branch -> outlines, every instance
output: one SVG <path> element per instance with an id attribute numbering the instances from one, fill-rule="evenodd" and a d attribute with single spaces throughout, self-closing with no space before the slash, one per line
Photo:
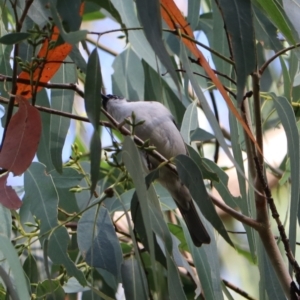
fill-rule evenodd
<path id="1" fill-rule="evenodd" d="M 300 43 L 298 43 L 296 44 L 281 50 L 276 53 L 260 67 L 259 71 L 258 71 L 260 75 L 262 75 L 267 67 L 268 67 L 270 63 L 276 59 L 276 58 L 285 53 L 288 51 L 292 50 L 298 47 L 300 47 Z"/>
<path id="2" fill-rule="evenodd" d="M 236 286 L 224 279 L 222 279 L 222 281 L 226 287 L 230 288 L 232 290 L 238 294 L 242 296 L 246 299 L 250 300 L 254 300 L 256 299 L 249 295 L 249 294 L 238 287 Z"/>

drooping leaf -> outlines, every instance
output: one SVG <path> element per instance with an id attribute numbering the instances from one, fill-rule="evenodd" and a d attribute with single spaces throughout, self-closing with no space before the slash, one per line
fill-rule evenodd
<path id="1" fill-rule="evenodd" d="M 48 113 L 44 112 L 40 112 L 42 125 L 42 131 L 40 140 L 37 151 L 37 157 L 39 161 L 45 165 L 46 165 L 48 171 L 52 170 L 54 167 L 52 163 L 50 151 L 50 125 L 51 115 Z M 37 95 L 36 104 L 43 107 L 50 108 L 50 105 L 47 93 L 46 93 L 45 89 L 42 89 Z"/>
<path id="2" fill-rule="evenodd" d="M 39 163 L 35 162 L 28 169 L 25 173 L 24 178 L 24 185 L 25 193 L 23 201 L 25 201 L 25 197 L 30 203 L 30 210 L 32 214 L 40 221 L 40 233 L 42 241 L 48 232 L 57 225 L 58 221 L 57 220 L 58 196 L 51 176 L 46 174 L 45 166 Z"/>
<path id="3" fill-rule="evenodd" d="M 260 293 L 261 297 L 258 299 L 270 299 L 279 300 L 285 298 L 284 292 L 271 264 L 268 256 L 267 255 L 263 245 L 260 239 L 256 238 L 257 251 L 258 259 L 258 266 L 260 274 L 261 279 L 259 283 Z"/>
<path id="4" fill-rule="evenodd" d="M 204 184 L 201 172 L 193 160 L 187 156 L 183 155 L 178 155 L 175 159 L 177 170 L 181 180 L 186 185 L 201 211 L 204 215 L 211 223 L 224 239 L 233 247 L 233 244 L 219 216 L 216 212 L 215 208 L 207 193 L 206 188 Z"/>
<path id="5" fill-rule="evenodd" d="M 97 183 L 99 179 L 99 173 L 101 157 L 101 141 L 100 137 L 99 132 L 95 130 L 93 133 L 90 145 L 90 151 L 91 167 L 91 171 L 90 169 L 91 175 L 91 185 L 90 190 L 91 188 L 91 194 L 92 194 L 96 187 Z"/>
<path id="6" fill-rule="evenodd" d="M 48 254 L 50 258 L 54 264 L 63 265 L 66 269 L 67 272 L 70 277 L 74 276 L 82 286 L 86 286 L 86 280 L 82 272 L 78 269 L 74 263 L 70 258 L 67 251 L 69 242 L 69 235 L 65 227 L 60 227 L 51 234 L 48 245 Z"/>
<path id="7" fill-rule="evenodd" d="M 252 133 L 245 122 L 242 118 L 238 111 L 233 104 L 226 91 L 218 78 L 210 66 L 208 62 L 201 51 L 197 47 L 193 41 L 194 37 L 193 33 L 189 25 L 184 18 L 176 5 L 173 0 L 161 0 L 161 12 L 165 22 L 166 22 L 170 29 L 177 31 L 179 30 L 190 38 L 182 38 L 182 35 L 179 35 L 182 41 L 196 58 L 198 64 L 202 66 L 205 71 L 217 88 L 226 102 L 230 110 L 235 116 L 241 124 L 252 141 L 253 141 L 257 148 L 259 147 Z M 192 84 L 195 90 L 197 84 L 190 70 L 191 68 L 188 66 L 187 57 L 180 57 L 185 61 L 184 66 L 187 73 L 189 68 L 189 79 L 195 81 Z M 200 98 L 199 91 L 196 91 L 196 95 Z M 231 154 L 225 150 L 228 156 L 231 157 Z M 211 116 L 207 115 L 207 117 L 210 121 Z M 225 145 L 222 147 L 226 149 L 227 148 Z M 181 56 L 183 51 L 181 49 Z"/>
<path id="8" fill-rule="evenodd" d="M 215 138 L 215 136 L 207 131 L 201 128 L 196 128 L 191 134 L 191 141 L 203 141 L 203 142 L 211 140 Z"/>
<path id="9" fill-rule="evenodd" d="M 290 157 L 291 179 L 292 177 L 291 190 L 290 215 L 289 228 L 289 240 L 292 253 L 295 253 L 296 239 L 297 219 L 298 215 L 298 223 L 300 222 L 299 203 L 299 198 L 300 164 L 299 158 L 300 156 L 300 142 L 299 135 L 296 123 L 295 115 L 291 106 L 287 99 L 283 97 L 278 97 L 271 93 L 276 110 L 281 121 L 287 137 L 288 147 L 288 152 Z"/>
<path id="10" fill-rule="evenodd" d="M 144 278 L 141 278 L 139 271 L 138 264 L 137 260 L 133 257 L 130 258 L 125 260 L 123 263 L 121 268 L 122 280 L 126 298 L 127 299 L 137 300 L 142 299 L 147 299 L 148 297 L 147 290 L 143 289 L 143 285 L 142 281 L 146 282 L 146 278 L 144 274 Z"/>
<path id="11" fill-rule="evenodd" d="M 14 175 L 21 175 L 29 166 L 33 159 L 38 147 L 38 143 L 41 135 L 41 118 L 38 110 L 27 102 L 25 98 L 21 97 L 15 97 L 19 104 L 19 108 L 16 114 L 13 115 L 8 126 L 4 143 L 0 155 L 0 166 L 5 169 L 14 173 Z"/>
<path id="12" fill-rule="evenodd" d="M 119 280 L 121 277 L 122 254 L 117 235 L 116 234 L 110 217 L 106 208 L 105 209 L 102 205 L 99 210 L 95 208 L 91 208 L 84 213 L 78 224 L 78 235 L 77 239 L 79 248 L 87 263 L 91 266 L 106 270 Z"/>
<path id="13" fill-rule="evenodd" d="M 94 131 L 91 140 L 90 145 L 91 173 L 91 194 L 94 191 L 99 178 L 99 171 L 101 156 L 101 142 L 99 132 L 99 126 L 101 103 L 101 94 L 102 80 L 101 75 L 100 64 L 97 49 L 96 47 L 91 54 L 88 61 L 87 67 L 87 71 L 85 83 L 85 108 L 89 119 L 94 127 Z"/>
<path id="14" fill-rule="evenodd" d="M 37 263 L 34 257 L 30 252 L 28 256 L 25 260 L 24 265 L 23 263 L 23 268 L 31 284 L 32 283 L 37 283 L 39 278 L 38 278 L 39 276 Z"/>
<path id="15" fill-rule="evenodd" d="M 48 296 L 52 296 L 57 300 L 61 300 L 65 299 L 65 294 L 63 289 L 61 286 L 59 281 L 57 280 L 52 280 L 48 279 L 44 281 L 38 283 L 37 287 L 36 296 L 40 299 L 42 299 Z"/>
<path id="16" fill-rule="evenodd" d="M 277 4 L 272 0 L 256 0 L 277 27 L 290 43 L 294 44 L 295 42 L 292 31 L 284 15 Z"/>
<path id="17" fill-rule="evenodd" d="M 237 100 L 240 105 L 243 99 L 244 89 L 248 75 L 254 72 L 257 64 L 254 31 L 254 25 L 253 27 L 251 0 L 246 0 L 241 2 L 236 0 L 218 0 L 219 7 L 221 11 L 229 38 L 233 53 L 235 64 L 237 83 Z"/>
<path id="18" fill-rule="evenodd" d="M 0 43 L 3 44 L 9 45 L 16 44 L 22 41 L 27 39 L 31 34 L 29 33 L 22 32 L 18 32 L 16 33 L 10 33 L 1 37 L 0 38 Z"/>
<path id="19" fill-rule="evenodd" d="M 158 57 L 169 73 L 179 89 L 179 84 L 177 75 L 173 64 L 167 51 L 162 39 L 162 26 L 160 10 L 160 4 L 159 0 L 154 0 L 150 1 L 146 0 L 136 0 L 136 5 L 139 17 L 145 33 L 146 38 L 152 47 L 155 53 Z"/>
<path id="20" fill-rule="evenodd" d="M 11 211 L 7 208 L 1 205 L 0 206 L 0 220 L 2 220 L 0 223 L 0 233 L 6 236 L 10 239 L 11 238 L 12 228 L 11 229 L 12 216 Z"/>
<path id="21" fill-rule="evenodd" d="M 62 171 L 62 152 L 66 137 L 69 129 L 70 123 L 70 119 L 62 116 L 58 115 L 51 114 L 50 125 L 50 151 L 52 162 L 56 170 L 61 173 Z M 64 112 L 71 113 L 73 105 L 74 97 L 74 91 L 62 89 L 63 90 L 53 90 L 51 94 L 51 108 Z M 68 83 L 76 81 L 76 75 L 75 70 L 73 65 L 67 64 L 63 64 L 59 70 L 55 75 L 53 79 L 54 81 L 62 83 Z"/>
<path id="22" fill-rule="evenodd" d="M 232 146 L 232 150 L 235 158 L 237 162 L 240 166 L 243 172 L 244 170 L 244 163 L 242 154 L 241 139 L 243 137 L 242 130 L 234 116 L 231 113 L 229 116 L 230 130 L 232 134 L 232 138 L 231 140 Z M 251 207 L 251 203 L 254 203 L 249 198 L 246 186 L 246 179 L 238 172 L 236 172 L 238 180 L 240 192 L 241 193 L 242 201 L 238 203 L 242 213 L 250 217 L 253 217 Z M 254 230 L 250 227 L 245 225 L 245 227 L 247 234 L 250 249 L 252 256 L 253 261 L 256 261 L 256 255 L 254 235 Z"/>
<path id="23" fill-rule="evenodd" d="M 7 261 L 14 277 L 15 284 L 17 292 L 19 296 L 19 299 L 29 300 L 30 299 L 27 284 L 21 264 L 17 253 L 14 247 L 11 242 L 7 237 L 0 233 L 0 250 Z"/>
<path id="24" fill-rule="evenodd" d="M 187 18 L 188 22 L 193 30 L 195 30 L 198 24 L 200 11 L 200 1 L 196 0 L 191 0 L 189 1 L 188 2 L 188 13 Z"/>
<path id="25" fill-rule="evenodd" d="M 131 47 L 129 47 L 119 54 L 115 59 L 112 66 L 114 70 L 112 77 L 112 81 L 113 91 L 116 95 L 121 95 L 126 98 L 132 100 L 139 100 L 143 99 L 144 95 L 144 85 L 145 79 L 144 72 L 141 60 L 136 54 Z M 125 76 L 128 80 L 122 80 Z M 151 98 L 149 99 L 153 100 L 156 98 Z M 127 75 L 130 74 L 130 76 Z"/>
<path id="26" fill-rule="evenodd" d="M 216 119 L 210 108 L 208 103 L 198 83 L 193 76 L 184 46 L 182 44 L 181 53 L 181 57 L 183 65 L 188 75 L 193 88 L 202 106 L 202 108 L 213 130 L 216 137 L 216 138 L 220 144 L 230 160 L 231 160 L 237 169 L 241 174 L 244 174 L 239 166 L 236 162 L 231 153 L 225 140 L 222 132 L 220 128 L 219 124 Z M 231 105 L 233 105 L 233 104 L 230 99 Z M 237 117 L 236 113 L 234 115 Z"/>
<path id="27" fill-rule="evenodd" d="M 68 167 L 63 169 L 63 173 L 61 174 L 56 171 L 55 169 L 48 173 L 51 175 L 56 188 L 69 188 L 79 185 L 80 181 L 84 178 L 84 175 L 80 173 L 78 173 L 78 171 L 72 168 Z"/>
<path id="28" fill-rule="evenodd" d="M 221 288 L 220 277 L 220 268 L 218 260 L 213 259 L 217 254 L 217 249 L 215 240 L 213 238 L 209 245 L 205 245 L 205 247 L 193 247 L 192 241 L 189 237 L 187 240 L 189 247 L 201 284 L 204 293 L 208 299 L 223 299 Z M 186 225 L 181 220 L 181 225 L 184 231 L 186 237 L 189 235 Z M 213 234 L 210 226 L 205 226 L 209 230 L 209 234 L 211 235 Z"/>
<path id="29" fill-rule="evenodd" d="M 22 203 L 14 189 L 11 187 L 6 185 L 7 181 L 8 174 L 5 175 L 0 177 L 0 203 L 5 207 L 9 209 L 13 209 L 15 210 L 21 207 Z"/>
<path id="30" fill-rule="evenodd" d="M 96 131 L 99 125 L 100 114 L 101 102 L 101 91 L 102 83 L 100 65 L 97 49 L 96 47 L 89 57 L 87 66 L 87 70 L 85 82 L 85 108 L 87 115 Z"/>
<path id="31" fill-rule="evenodd" d="M 222 17 L 221 12 L 217 5 L 216 1 L 212 1 L 212 28 L 211 30 L 212 48 L 219 53 L 225 57 L 230 58 L 230 53 L 227 35 L 224 26 L 224 21 Z M 233 66 L 223 59 L 212 53 L 212 57 L 217 70 L 221 73 L 231 77 L 232 70 Z M 226 86 L 228 86 L 230 81 L 226 78 L 220 75 L 220 81 Z M 204 17 L 200 19 L 204 22 Z"/>
<path id="32" fill-rule="evenodd" d="M 185 112 L 180 131 L 185 143 L 189 145 L 191 140 L 191 135 L 192 131 L 196 129 L 198 126 L 198 122 L 197 105 L 197 101 L 192 102 L 187 108 Z"/>

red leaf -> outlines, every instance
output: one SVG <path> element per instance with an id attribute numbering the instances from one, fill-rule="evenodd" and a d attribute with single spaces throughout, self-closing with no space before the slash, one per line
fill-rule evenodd
<path id="1" fill-rule="evenodd" d="M 41 120 L 39 112 L 36 108 L 29 104 L 29 103 L 24 97 L 16 96 L 16 100 L 19 104 L 18 112 L 14 114 L 9 123 L 3 147 L 0 154 L 0 167 L 12 172 L 16 175 L 22 174 L 29 166 L 32 161 L 37 150 L 41 134 Z"/>
<path id="2" fill-rule="evenodd" d="M 6 185 L 8 174 L 4 175 L 5 176 L 0 177 L 0 203 L 4 206 L 9 209 L 13 209 L 15 210 L 21 207 L 22 203 L 22 202 L 17 195 L 17 194 L 12 187 Z"/>

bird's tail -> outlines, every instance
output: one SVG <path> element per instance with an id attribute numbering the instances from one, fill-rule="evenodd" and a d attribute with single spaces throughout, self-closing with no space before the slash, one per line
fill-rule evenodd
<path id="1" fill-rule="evenodd" d="M 178 207 L 181 213 L 186 224 L 191 237 L 193 242 L 196 247 L 200 247 L 203 244 L 209 244 L 211 240 L 209 235 L 206 230 L 202 222 L 193 202 L 194 201 L 190 201 L 190 204 L 188 209 L 181 208 L 179 204 Z"/>

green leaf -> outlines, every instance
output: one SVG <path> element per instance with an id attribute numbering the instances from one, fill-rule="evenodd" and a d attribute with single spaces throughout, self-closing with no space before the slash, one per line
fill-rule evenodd
<path id="1" fill-rule="evenodd" d="M 39 278 L 39 274 L 37 264 L 35 259 L 29 252 L 29 254 L 25 261 L 23 265 L 23 268 L 31 284 L 33 283 L 37 283 Z"/>
<path id="2" fill-rule="evenodd" d="M 100 113 L 101 105 L 101 93 L 102 81 L 101 74 L 100 63 L 98 55 L 98 50 L 96 47 L 91 54 L 88 60 L 86 77 L 85 82 L 85 95 L 84 100 L 86 113 L 96 131 L 99 126 Z"/>
<path id="3" fill-rule="evenodd" d="M 95 130 L 93 133 L 90 145 L 90 149 L 91 173 L 91 187 L 90 185 L 91 195 L 91 197 L 96 187 L 97 183 L 99 179 L 99 173 L 101 157 L 101 141 L 100 137 L 99 132 Z"/>
<path id="4" fill-rule="evenodd" d="M 84 175 L 80 173 L 76 170 L 72 168 L 68 167 L 67 167 L 63 169 L 63 173 L 58 173 L 55 169 L 48 173 L 52 176 L 52 177 L 54 184 L 56 188 L 70 188 L 79 185 L 80 181 L 84 178 Z"/>
<path id="5" fill-rule="evenodd" d="M 45 166 L 34 161 L 25 173 L 24 178 L 24 183 L 25 195 L 26 201 L 30 202 L 30 210 L 32 214 L 41 222 L 40 227 L 40 235 L 44 237 L 40 238 L 43 240 L 45 238 L 45 234 L 57 225 L 58 221 L 57 220 L 58 196 L 51 176 L 47 175 L 46 171 Z"/>
<path id="6" fill-rule="evenodd" d="M 0 40 L 0 44 L 11 45 L 16 44 L 22 41 L 27 39 L 32 34 L 23 32 L 19 32 L 17 33 L 10 33 L 1 37 Z"/>
<path id="7" fill-rule="evenodd" d="M 253 9 L 253 16 L 255 29 L 255 33 L 256 39 L 263 42 L 265 48 L 270 49 L 272 49 L 277 52 L 283 48 L 282 44 L 278 38 L 277 29 L 274 25 L 270 20 L 261 10 L 254 6 Z"/>
<path id="8" fill-rule="evenodd" d="M 188 10 L 187 21 L 189 25 L 192 29 L 193 30 L 195 30 L 198 24 L 200 11 L 200 1 L 196 0 L 192 0 L 188 1 Z"/>
<path id="9" fill-rule="evenodd" d="M 17 253 L 11 242 L 7 237 L 0 233 L 0 251 L 2 252 L 3 256 L 7 261 L 14 279 L 16 289 L 19 296 L 19 299 L 25 300 L 30 299 L 27 284 L 21 264 Z"/>
<path id="10" fill-rule="evenodd" d="M 124 261 L 121 267 L 122 280 L 123 286 L 125 293 L 126 299 L 138 300 L 141 299 L 148 299 L 148 290 L 143 289 L 143 282 L 147 282 L 146 276 L 143 272 L 141 278 L 138 265 L 138 261 L 133 257 L 130 257 L 130 258 Z"/>
<path id="11" fill-rule="evenodd" d="M 299 18 L 300 4 L 298 0 L 283 0 L 282 3 L 286 15 L 289 19 L 293 25 L 298 35 L 297 39 L 299 39 L 300 35 L 300 22 Z"/>
<path id="12" fill-rule="evenodd" d="M 87 0 L 87 2 L 91 2 L 96 4 L 103 8 L 104 8 L 104 10 L 108 12 L 110 19 L 112 16 L 114 20 L 119 23 L 122 28 L 126 27 L 125 26 L 122 22 L 119 12 L 115 8 L 109 0 Z"/>
<path id="13" fill-rule="evenodd" d="M 38 147 L 37 154 L 38 160 L 46 166 L 48 171 L 52 170 L 54 167 L 52 163 L 50 151 L 50 126 L 51 114 L 44 112 L 40 112 L 42 123 L 42 132 Z M 50 105 L 47 93 L 46 93 L 45 89 L 42 89 L 37 95 L 37 101 L 36 101 L 38 105 L 48 108 L 50 107 Z"/>
<path id="14" fill-rule="evenodd" d="M 212 181 L 219 182 L 219 178 L 217 174 L 208 168 L 204 162 L 203 163 L 203 159 L 196 150 L 192 147 L 188 145 L 187 144 L 187 148 L 190 156 L 197 165 L 201 172 L 203 177 L 203 179 L 207 179 Z"/>
<path id="15" fill-rule="evenodd" d="M 214 135 L 201 128 L 196 128 L 191 134 L 191 141 L 208 141 L 214 139 L 215 137 Z"/>
<path id="16" fill-rule="evenodd" d="M 193 74 L 191 70 L 190 63 L 187 57 L 186 51 L 185 50 L 184 45 L 181 44 L 181 57 L 183 65 L 186 71 L 192 86 L 201 104 L 206 117 L 208 119 L 209 123 L 212 128 L 217 139 L 224 151 L 228 157 L 233 163 L 234 165 L 241 174 L 245 174 L 235 160 L 230 151 L 222 133 L 220 126 L 211 110 L 209 105 Z"/>
<path id="17" fill-rule="evenodd" d="M 140 58 L 144 59 L 154 70 L 164 70 L 164 68 L 161 64 L 160 60 L 157 60 L 154 52 L 153 51 L 142 30 L 129 30 L 128 33 L 128 39 L 132 48 Z M 137 18 L 136 9 L 133 1 L 125 2 L 121 0 L 112 0 L 111 2 L 118 11 L 121 16 L 123 22 L 127 28 L 133 28 L 140 27 L 140 24 Z M 170 75 L 164 76 L 159 78 L 166 83 L 176 96 L 172 99 L 177 98 L 178 89 Z M 161 97 L 162 100 L 162 94 Z"/>
<path id="18" fill-rule="evenodd" d="M 231 112 L 229 115 L 229 120 L 231 136 L 232 150 L 237 163 L 240 167 L 244 174 L 244 162 L 242 154 L 241 142 L 241 138 L 243 138 L 243 129 Z M 248 192 L 246 186 L 246 181 L 245 177 L 240 174 L 240 172 L 236 172 L 238 180 L 239 187 L 242 199 L 242 201 L 238 203 L 240 209 L 241 209 L 242 213 L 250 217 L 254 217 L 251 213 L 251 202 L 254 205 L 255 200 L 251 201 L 248 195 Z M 253 261 L 256 261 L 256 253 L 254 235 L 254 231 L 251 227 L 244 225 L 245 229 L 247 233 L 247 236 L 252 257 Z M 249 194 L 252 195 L 253 189 L 248 189 L 250 190 Z"/>
<path id="19" fill-rule="evenodd" d="M 300 155 L 300 146 L 299 133 L 297 128 L 295 116 L 292 108 L 290 104 L 285 97 L 277 97 L 272 92 L 271 96 L 274 101 L 274 105 L 277 111 L 279 117 L 281 121 L 287 137 L 288 147 L 288 152 L 290 157 L 291 179 L 292 177 L 291 188 L 290 218 L 289 227 L 289 240 L 292 253 L 295 254 L 296 237 L 297 223 L 297 214 L 298 216 L 298 222 L 300 222 L 299 197 L 300 167 L 300 163 L 299 159 Z"/>
<path id="20" fill-rule="evenodd" d="M 59 281 L 57 280 L 46 280 L 42 282 L 40 282 L 38 283 L 36 295 L 38 298 L 39 299 L 44 299 L 47 295 L 52 296 L 53 296 L 54 299 L 58 300 L 62 300 L 65 298 L 65 294 L 64 291 L 61 286 Z"/>
<path id="21" fill-rule="evenodd" d="M 174 160 L 176 165 L 179 176 L 182 181 L 190 191 L 193 198 L 196 202 L 201 211 L 204 215 L 211 223 L 214 227 L 227 242 L 233 247 L 233 244 L 219 216 L 216 212 L 215 208 L 212 202 L 207 193 L 206 188 L 204 184 L 201 172 L 193 160 L 187 156 L 183 155 L 178 155 Z"/>
<path id="22" fill-rule="evenodd" d="M 162 25 L 160 9 L 160 0 L 154 0 L 150 1 L 146 0 L 136 0 L 136 6 L 140 21 L 143 27 L 144 32 L 147 39 L 149 43 L 160 60 L 167 70 L 176 84 L 179 91 L 179 83 L 175 68 L 166 49 L 165 45 L 162 39 Z"/>
<path id="23" fill-rule="evenodd" d="M 48 255 L 54 264 L 63 265 L 66 269 L 67 272 L 70 277 L 74 276 L 82 286 L 86 286 L 86 280 L 82 272 L 78 269 L 74 263 L 70 258 L 68 254 L 68 246 L 70 238 L 68 232 L 65 227 L 61 227 L 56 230 L 52 234 L 49 239 L 48 246 Z"/>
<path id="24" fill-rule="evenodd" d="M 12 217 L 10 209 L 7 208 L 2 205 L 0 205 L 0 233 L 9 238 L 11 237 L 12 227 L 11 229 Z"/>
<path id="25" fill-rule="evenodd" d="M 152 229 L 152 221 L 149 210 L 149 206 L 148 195 L 145 182 L 145 175 L 143 171 L 142 163 L 140 157 L 140 155 L 134 143 L 130 137 L 125 137 L 123 145 L 122 154 L 122 158 L 127 170 L 131 176 L 135 186 L 138 199 L 140 206 L 143 221 L 146 226 L 145 227 L 146 237 L 149 248 L 149 251 L 152 265 L 155 265 L 155 260 L 154 241 Z M 154 281 L 156 289 L 158 286 L 158 284 L 155 277 Z"/>
<path id="26" fill-rule="evenodd" d="M 213 182 L 214 187 L 216 188 L 221 197 L 227 205 L 228 205 L 233 208 L 234 208 L 242 201 L 241 197 L 234 197 L 230 192 L 228 188 L 228 182 L 229 178 L 227 174 L 212 161 L 204 158 L 202 160 L 204 164 L 205 165 L 213 172 L 218 175 L 219 181 L 217 182 Z"/>
<path id="27" fill-rule="evenodd" d="M 122 252 L 120 247 L 118 238 L 116 234 L 110 217 L 106 208 L 105 209 L 102 205 L 99 210 L 93 207 L 84 213 L 78 224 L 77 237 L 79 248 L 87 263 L 91 266 L 106 270 L 116 277 L 119 280 L 121 276 L 120 273 L 122 261 Z"/>
<path id="28" fill-rule="evenodd" d="M 295 44 L 295 40 L 293 36 L 292 31 L 282 12 L 273 0 L 256 0 L 273 22 L 278 28 L 290 43 Z"/>
<path id="29" fill-rule="evenodd" d="M 193 101 L 187 108 L 184 115 L 181 127 L 180 132 L 183 138 L 185 143 L 189 145 L 191 141 L 191 134 L 193 130 L 197 129 L 198 125 L 197 103 L 197 102 L 198 101 Z"/>
<path id="30" fill-rule="evenodd" d="M 56 170 L 60 173 L 62 172 L 62 152 L 66 137 L 69 129 L 70 123 L 70 119 L 62 116 L 51 114 L 50 123 L 50 151 L 53 164 Z M 73 105 L 74 97 L 74 91 L 70 90 L 62 89 L 56 89 L 51 91 L 51 108 L 64 112 L 71 113 Z M 76 75 L 74 66 L 70 64 L 63 64 L 53 78 L 53 82 L 66 83 L 68 84 L 76 82 Z"/>
<path id="31" fill-rule="evenodd" d="M 228 58 L 231 57 L 228 42 L 228 37 L 224 27 L 223 17 L 219 8 L 216 1 L 212 1 L 212 27 L 210 31 L 211 33 L 211 40 L 212 48 L 219 53 Z M 226 76 L 232 77 L 232 72 L 233 66 L 221 58 L 216 55 L 212 54 L 212 57 L 217 70 L 223 74 L 228 75 Z M 226 86 L 229 86 L 230 82 L 229 80 L 222 76 L 219 76 L 220 81 Z M 201 18 L 202 21 L 207 21 L 205 18 Z M 206 35 L 208 35 L 207 30 L 206 31 Z"/>
<path id="32" fill-rule="evenodd" d="M 187 238 L 188 245 L 191 253 L 204 294 L 207 299 L 223 299 L 221 287 L 220 270 L 219 261 L 215 259 L 218 254 L 215 240 L 213 238 L 210 244 L 203 247 L 194 247 L 186 226 L 183 221 L 180 220 L 181 225 Z M 211 226 L 206 226 L 211 237 L 213 235 L 213 231 L 211 230 Z"/>
<path id="33" fill-rule="evenodd" d="M 260 290 L 260 295 L 264 296 L 258 299 L 271 299 L 280 300 L 286 298 L 284 292 L 276 274 L 275 273 L 270 261 L 266 253 L 263 245 L 260 239 L 256 238 L 257 249 L 258 259 L 258 266 L 260 274 L 260 280 L 259 284 Z M 267 293 L 267 298 L 266 296 Z"/>
<path id="34" fill-rule="evenodd" d="M 174 117 L 177 124 L 180 124 L 184 115 L 185 107 L 189 105 L 190 101 L 182 94 L 182 99 L 179 99 L 175 92 L 166 82 L 162 80 L 161 76 L 151 67 L 143 60 L 143 65 L 145 77 L 144 88 L 145 86 L 145 99 L 155 100 L 164 104 L 171 112 Z"/>
<path id="35" fill-rule="evenodd" d="M 114 70 L 112 77 L 113 92 L 117 95 L 121 95 L 126 98 L 132 100 L 140 100 L 144 99 L 144 82 L 145 82 L 143 66 L 142 65 L 141 60 L 132 49 L 133 48 L 129 47 L 119 54 L 115 59 L 112 66 Z M 123 79 L 126 78 L 126 80 Z"/>
<path id="36" fill-rule="evenodd" d="M 229 37 L 234 57 L 237 82 L 237 100 L 239 104 L 242 102 L 246 82 L 248 75 L 255 71 L 257 63 L 255 42 L 253 21 L 252 18 L 252 8 L 250 0 L 239 1 L 237 0 L 219 0 L 218 3 L 223 17 L 227 32 Z"/>

